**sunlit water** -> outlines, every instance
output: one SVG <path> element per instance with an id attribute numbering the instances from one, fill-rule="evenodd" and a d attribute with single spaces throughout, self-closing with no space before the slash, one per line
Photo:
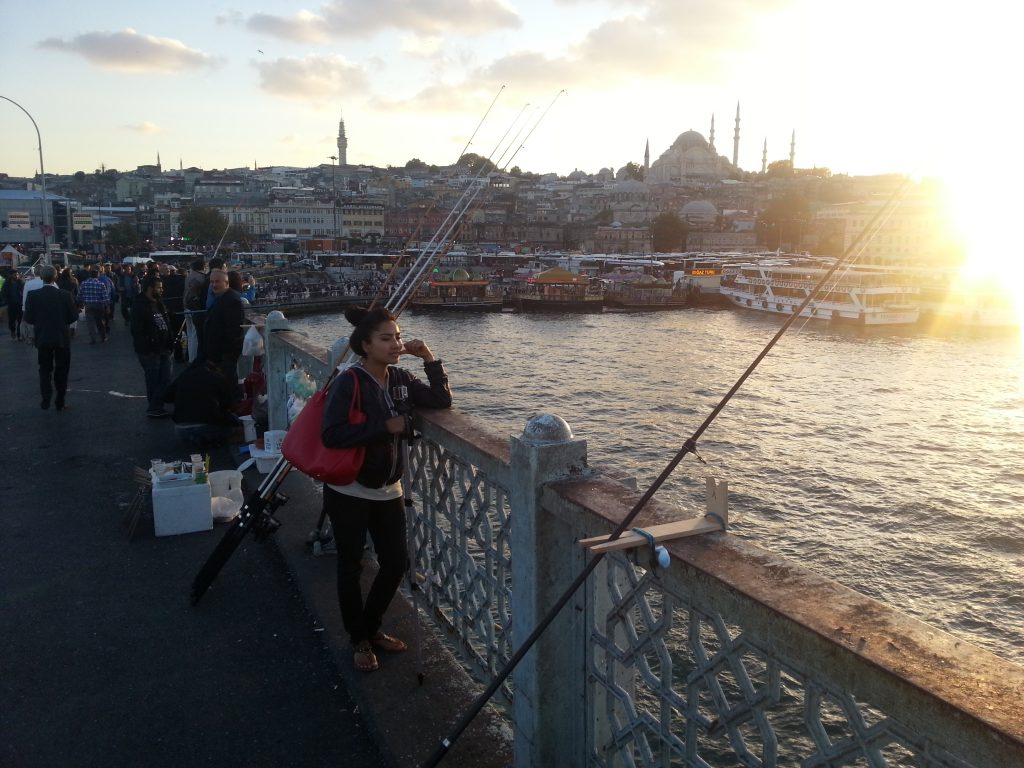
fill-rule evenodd
<path id="1" fill-rule="evenodd" d="M 1024 662 L 1024 359 L 1019 339 L 930 338 L 921 334 L 881 330 L 865 332 L 813 324 L 793 327 L 707 431 L 698 446 L 708 468 L 687 456 L 659 496 L 692 510 L 703 507 L 703 479 L 707 471 L 729 481 L 734 533 L 1016 662 Z M 578 437 L 587 439 L 591 465 L 612 465 L 636 477 L 642 489 L 655 478 L 779 327 L 775 319 L 725 310 L 571 316 L 403 314 L 403 335 L 423 338 L 446 363 L 458 407 L 505 432 L 519 434 L 530 415 L 546 411 L 564 417 Z M 341 316 L 297 319 L 296 324 L 325 346 L 351 329 Z"/>

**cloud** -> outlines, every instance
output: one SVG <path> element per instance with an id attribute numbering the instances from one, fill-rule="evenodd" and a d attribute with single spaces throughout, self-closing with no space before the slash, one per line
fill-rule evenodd
<path id="1" fill-rule="evenodd" d="M 254 64 L 260 74 L 260 87 L 265 91 L 278 97 L 310 101 L 336 101 L 340 98 L 366 92 L 368 88 L 368 80 L 363 69 L 336 55 L 309 55 L 303 58 L 282 58 L 267 62 L 258 61 Z"/>
<path id="2" fill-rule="evenodd" d="M 486 93 L 476 85 L 462 84 L 455 87 L 440 83 L 426 87 L 410 99 L 392 100 L 376 98 L 369 104 L 372 108 L 390 112 L 435 113 L 461 113 L 482 111 L 494 97 L 494 92 Z"/>
<path id="3" fill-rule="evenodd" d="M 298 42 L 321 43 L 336 39 L 369 35 L 387 29 L 396 29 L 428 37 L 450 32 L 465 34 L 479 34 L 496 30 L 517 28 L 522 25 L 518 14 L 501 0 L 356 0 L 332 0 L 321 6 L 317 13 L 303 10 L 290 17 L 261 13 L 250 16 L 246 25 L 252 30 Z"/>
<path id="4" fill-rule="evenodd" d="M 680 3 L 675 0 L 652 0 L 646 3 L 636 3 L 644 12 L 605 22 L 587 32 L 583 38 L 560 54 L 526 50 L 509 53 L 475 70 L 466 80 L 484 87 L 497 87 L 502 84 L 528 90 L 575 89 L 591 87 L 605 88 L 645 79 L 670 79 L 675 82 L 704 83 L 727 67 L 731 56 L 748 44 L 756 32 L 758 18 L 784 5 L 782 0 L 722 0 L 713 4 Z"/>
<path id="5" fill-rule="evenodd" d="M 189 48 L 179 40 L 142 34 L 130 28 L 115 32 L 92 32 L 78 35 L 68 40 L 49 38 L 37 44 L 39 48 L 60 51 L 79 55 L 102 68 L 128 72 L 173 72 L 219 66 L 220 60 L 198 50 Z"/>
<path id="6" fill-rule="evenodd" d="M 408 35 L 403 37 L 400 49 L 402 53 L 419 58 L 435 58 L 443 49 L 443 38 L 439 36 L 430 36 Z"/>
<path id="7" fill-rule="evenodd" d="M 240 11 L 233 9 L 228 10 L 215 16 L 215 22 L 219 25 L 240 25 L 244 23 L 245 19 L 244 14 Z"/>
<path id="8" fill-rule="evenodd" d="M 139 124 L 132 124 L 121 126 L 130 131 L 145 134 L 152 134 L 161 133 L 162 129 L 157 125 L 149 121 L 145 121 Z"/>

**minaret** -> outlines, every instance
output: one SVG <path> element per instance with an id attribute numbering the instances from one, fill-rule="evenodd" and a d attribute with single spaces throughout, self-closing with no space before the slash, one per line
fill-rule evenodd
<path id="1" fill-rule="evenodd" d="M 734 143 L 733 152 L 733 163 L 734 167 L 738 168 L 738 156 L 740 133 L 740 103 L 737 101 L 737 107 L 735 121 Z"/>
<path id="2" fill-rule="evenodd" d="M 644 164 L 645 176 L 647 171 L 648 171 L 650 167 L 649 158 L 649 139 L 647 139 L 645 147 L 644 160 Z"/>
<path id="3" fill-rule="evenodd" d="M 709 148 L 712 155 L 716 154 L 715 147 L 715 141 L 714 137 L 715 133 L 715 119 L 713 113 L 711 117 L 711 122 L 709 136 Z"/>
<path id="4" fill-rule="evenodd" d="M 158 151 L 157 159 L 157 163 L 158 173 L 162 173 L 162 169 L 160 155 Z"/>
<path id="5" fill-rule="evenodd" d="M 347 165 L 347 138 L 345 132 L 345 127 L 343 117 L 339 121 L 339 128 L 337 141 L 338 155 L 338 161 L 340 165 Z"/>
<path id="6" fill-rule="evenodd" d="M 767 168 L 767 139 L 765 138 L 763 147 L 762 158 L 762 164 L 761 173 L 765 175 Z"/>
<path id="7" fill-rule="evenodd" d="M 790 164 L 791 170 L 795 170 L 795 128 L 792 133 L 791 139 L 790 156 Z"/>

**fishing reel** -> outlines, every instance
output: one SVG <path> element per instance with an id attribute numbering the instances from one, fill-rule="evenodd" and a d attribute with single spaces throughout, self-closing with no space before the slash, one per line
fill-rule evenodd
<path id="1" fill-rule="evenodd" d="M 253 534 L 256 541 L 264 541 L 274 534 L 282 524 L 274 515 L 277 509 L 288 501 L 290 497 L 278 492 L 274 492 L 258 515 L 253 525 Z"/>

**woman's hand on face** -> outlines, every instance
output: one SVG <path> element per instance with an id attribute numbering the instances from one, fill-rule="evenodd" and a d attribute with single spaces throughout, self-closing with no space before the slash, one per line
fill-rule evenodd
<path id="1" fill-rule="evenodd" d="M 423 340 L 415 339 L 409 341 L 405 342 L 404 349 L 404 353 L 418 357 L 427 362 L 433 361 L 434 357 Z"/>
<path id="2" fill-rule="evenodd" d="M 399 415 L 387 419 L 385 423 L 387 429 L 390 434 L 399 434 L 405 431 L 406 425 L 406 417 L 403 415 Z"/>

